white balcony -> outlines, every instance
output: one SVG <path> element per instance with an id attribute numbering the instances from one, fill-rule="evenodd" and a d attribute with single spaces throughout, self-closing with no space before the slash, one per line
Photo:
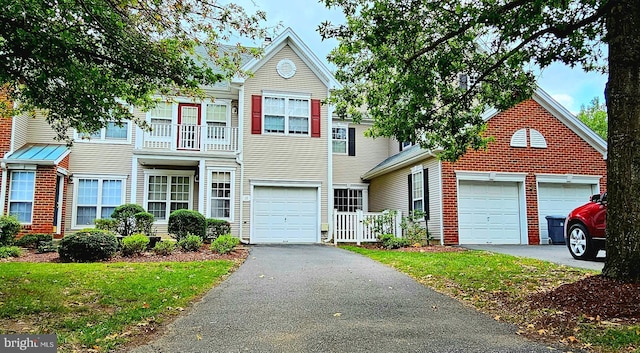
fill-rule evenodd
<path id="1" fill-rule="evenodd" d="M 137 147 L 145 150 L 164 151 L 218 152 L 234 152 L 238 150 L 238 128 L 189 124 L 174 124 L 153 123 L 149 124 L 151 131 L 143 131 L 141 142 L 137 143 Z"/>

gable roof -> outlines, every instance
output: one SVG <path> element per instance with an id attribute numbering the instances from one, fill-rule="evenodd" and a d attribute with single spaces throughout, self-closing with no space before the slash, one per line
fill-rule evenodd
<path id="1" fill-rule="evenodd" d="M 607 143 L 575 116 L 543 90 L 539 86 L 531 98 L 579 136 L 606 158 L 607 150 Z M 429 157 L 436 157 L 435 151 L 423 149 L 416 145 L 399 153 L 389 157 L 361 176 L 362 180 L 369 180 L 377 176 L 396 170 L 414 162 Z M 483 119 L 487 121 L 501 112 L 493 107 L 485 111 L 482 115 Z"/>
<path id="2" fill-rule="evenodd" d="M 244 70 L 254 72 L 260 68 L 282 49 L 287 43 L 291 48 L 322 82 L 330 89 L 341 88 L 341 84 L 336 79 L 330 71 L 324 64 L 302 40 L 297 35 L 289 26 L 266 47 L 262 58 L 253 58 L 244 64 L 242 68 Z M 237 77 L 232 82 L 243 83 L 243 78 Z"/>

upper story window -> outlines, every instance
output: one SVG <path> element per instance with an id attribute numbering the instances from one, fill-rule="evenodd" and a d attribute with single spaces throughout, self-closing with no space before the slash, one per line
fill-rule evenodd
<path id="1" fill-rule="evenodd" d="M 332 149 L 333 153 L 338 154 L 347 154 L 348 136 L 348 129 L 346 125 L 334 125 L 332 128 Z"/>
<path id="2" fill-rule="evenodd" d="M 226 127 L 230 126 L 230 113 L 229 104 L 220 104 L 216 103 L 214 104 L 208 104 L 206 108 L 206 112 L 207 136 L 210 139 L 226 139 Z"/>
<path id="3" fill-rule="evenodd" d="M 129 121 L 123 121 L 119 123 L 111 122 L 107 122 L 106 125 L 97 131 L 91 134 L 85 133 L 75 133 L 76 140 L 83 142 L 96 142 L 119 143 L 129 143 L 131 134 L 130 123 Z"/>
<path id="4" fill-rule="evenodd" d="M 264 133 L 270 133 L 304 135 L 309 135 L 310 125 L 310 100 L 308 99 L 285 97 L 274 97 L 264 96 Z"/>

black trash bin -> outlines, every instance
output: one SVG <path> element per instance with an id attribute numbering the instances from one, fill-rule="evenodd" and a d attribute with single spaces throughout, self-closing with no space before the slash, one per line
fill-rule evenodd
<path id="1" fill-rule="evenodd" d="M 548 229 L 548 235 L 550 243 L 554 245 L 565 244 L 564 231 L 564 224 L 566 217 L 561 215 L 550 215 L 545 217 L 547 221 Z"/>

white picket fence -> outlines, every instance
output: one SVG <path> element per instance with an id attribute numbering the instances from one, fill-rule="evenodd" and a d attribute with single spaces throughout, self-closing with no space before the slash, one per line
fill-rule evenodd
<path id="1" fill-rule="evenodd" d="M 340 212 L 334 209 L 334 226 L 333 235 L 334 243 L 347 242 L 356 243 L 359 245 L 363 242 L 377 242 L 379 234 L 375 231 L 376 225 L 384 219 L 386 214 L 392 211 L 376 212 L 364 212 L 360 210 L 353 212 Z M 402 230 L 400 225 L 402 216 L 401 211 L 398 210 L 384 226 L 383 233 L 393 234 L 399 237 L 402 235 Z"/>

